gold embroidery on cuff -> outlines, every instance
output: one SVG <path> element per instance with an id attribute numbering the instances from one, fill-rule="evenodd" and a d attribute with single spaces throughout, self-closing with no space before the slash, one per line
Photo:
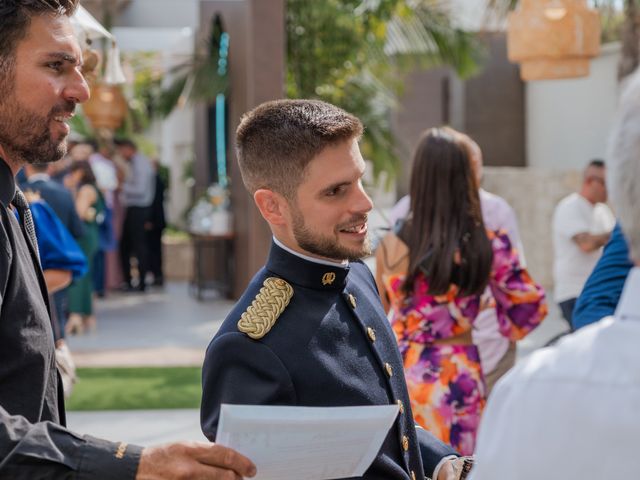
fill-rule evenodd
<path id="1" fill-rule="evenodd" d="M 127 448 L 128 444 L 122 441 L 119 445 L 115 454 L 116 459 L 123 459 Z"/>

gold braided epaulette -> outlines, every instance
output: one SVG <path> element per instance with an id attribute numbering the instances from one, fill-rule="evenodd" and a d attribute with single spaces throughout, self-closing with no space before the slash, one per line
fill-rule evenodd
<path id="1" fill-rule="evenodd" d="M 282 279 L 273 277 L 269 277 L 264 281 L 263 286 L 251 304 L 242 315 L 237 325 L 239 330 L 254 339 L 259 339 L 265 336 L 271 329 L 280 315 L 284 311 L 293 295 L 293 288 L 287 282 Z"/>

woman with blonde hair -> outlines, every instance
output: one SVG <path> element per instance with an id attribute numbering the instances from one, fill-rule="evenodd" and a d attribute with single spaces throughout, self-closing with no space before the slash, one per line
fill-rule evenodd
<path id="1" fill-rule="evenodd" d="M 483 222 L 477 184 L 468 147 L 461 133 L 447 127 L 427 130 L 422 137 L 415 153 L 410 184 L 411 207 L 409 213 L 382 241 L 376 253 L 377 266 L 376 282 L 403 356 L 406 377 L 416 422 L 465 455 L 473 453 L 476 434 L 486 397 L 484 380 L 477 348 L 472 342 L 471 329 L 480 309 L 486 287 L 491 291 L 501 333 L 510 340 L 518 340 L 537 326 L 547 313 L 544 293 L 520 264 L 517 253 L 505 231 L 487 231 Z"/>

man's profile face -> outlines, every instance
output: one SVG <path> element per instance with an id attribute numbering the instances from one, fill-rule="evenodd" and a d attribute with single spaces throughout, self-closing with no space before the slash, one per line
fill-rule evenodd
<path id="1" fill-rule="evenodd" d="M 371 253 L 367 230 L 367 216 L 372 207 L 372 202 L 363 189 L 361 179 L 365 170 L 365 163 L 362 157 L 356 140 L 349 140 L 326 148 L 312 160 L 307 167 L 302 182 L 297 189 L 296 200 L 289 202 L 291 217 L 290 231 L 299 248 L 312 256 L 337 261 L 358 259 Z"/>
<path id="2" fill-rule="evenodd" d="M 16 47 L 12 71 L 0 75 L 0 82 L 3 92 L 3 100 L 0 104 L 0 144 L 13 162 L 18 164 L 52 162 L 60 159 L 66 152 L 65 141 L 70 129 L 67 123 L 73 114 L 76 103 L 84 102 L 89 96 L 88 88 L 80 71 L 81 53 L 68 18 L 64 16 L 54 16 L 47 14 L 32 17 L 27 35 Z"/>
<path id="3" fill-rule="evenodd" d="M 124 159 L 128 161 L 132 160 L 136 153 L 135 149 L 129 145 L 124 144 L 119 146 L 118 145 L 117 149 L 120 154 Z"/>
<path id="4" fill-rule="evenodd" d="M 589 193 L 592 201 L 596 203 L 601 202 L 606 202 L 608 197 L 606 183 L 606 169 L 598 167 L 590 167 L 587 172 L 587 177 L 589 184 Z"/>

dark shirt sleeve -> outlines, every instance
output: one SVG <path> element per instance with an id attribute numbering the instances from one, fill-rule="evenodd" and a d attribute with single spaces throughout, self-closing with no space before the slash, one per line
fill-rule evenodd
<path id="1" fill-rule="evenodd" d="M 619 300 L 627 276 L 633 265 L 630 259 L 628 247 L 619 223 L 615 227 L 609 240 L 605 247 L 602 255 L 586 283 L 577 301 L 573 314 L 573 328 L 577 329 L 598 321 L 607 316 L 613 315 Z"/>
<path id="2" fill-rule="evenodd" d="M 107 480 L 126 480 L 135 478 L 142 448 L 137 446 L 111 442 L 87 436 L 79 436 L 52 422 L 41 422 L 32 424 L 23 417 L 10 415 L 0 406 L 0 478 L 10 478 L 16 480 L 48 479 Z"/>
<path id="3" fill-rule="evenodd" d="M 445 457 L 453 455 L 460 456 L 452 447 L 444 443 L 431 434 L 430 432 L 421 427 L 416 425 L 416 432 L 423 464 L 424 471 L 424 475 L 430 478 L 439 462 Z"/>
<path id="4" fill-rule="evenodd" d="M 220 413 L 221 403 L 234 404 L 265 405 L 296 405 L 297 401 L 290 375 L 280 360 L 269 347 L 258 341 L 251 340 L 244 333 L 226 333 L 215 339 L 207 350 L 202 372 L 203 395 L 201 405 L 201 425 L 204 435 L 211 441 L 215 440 Z"/>

